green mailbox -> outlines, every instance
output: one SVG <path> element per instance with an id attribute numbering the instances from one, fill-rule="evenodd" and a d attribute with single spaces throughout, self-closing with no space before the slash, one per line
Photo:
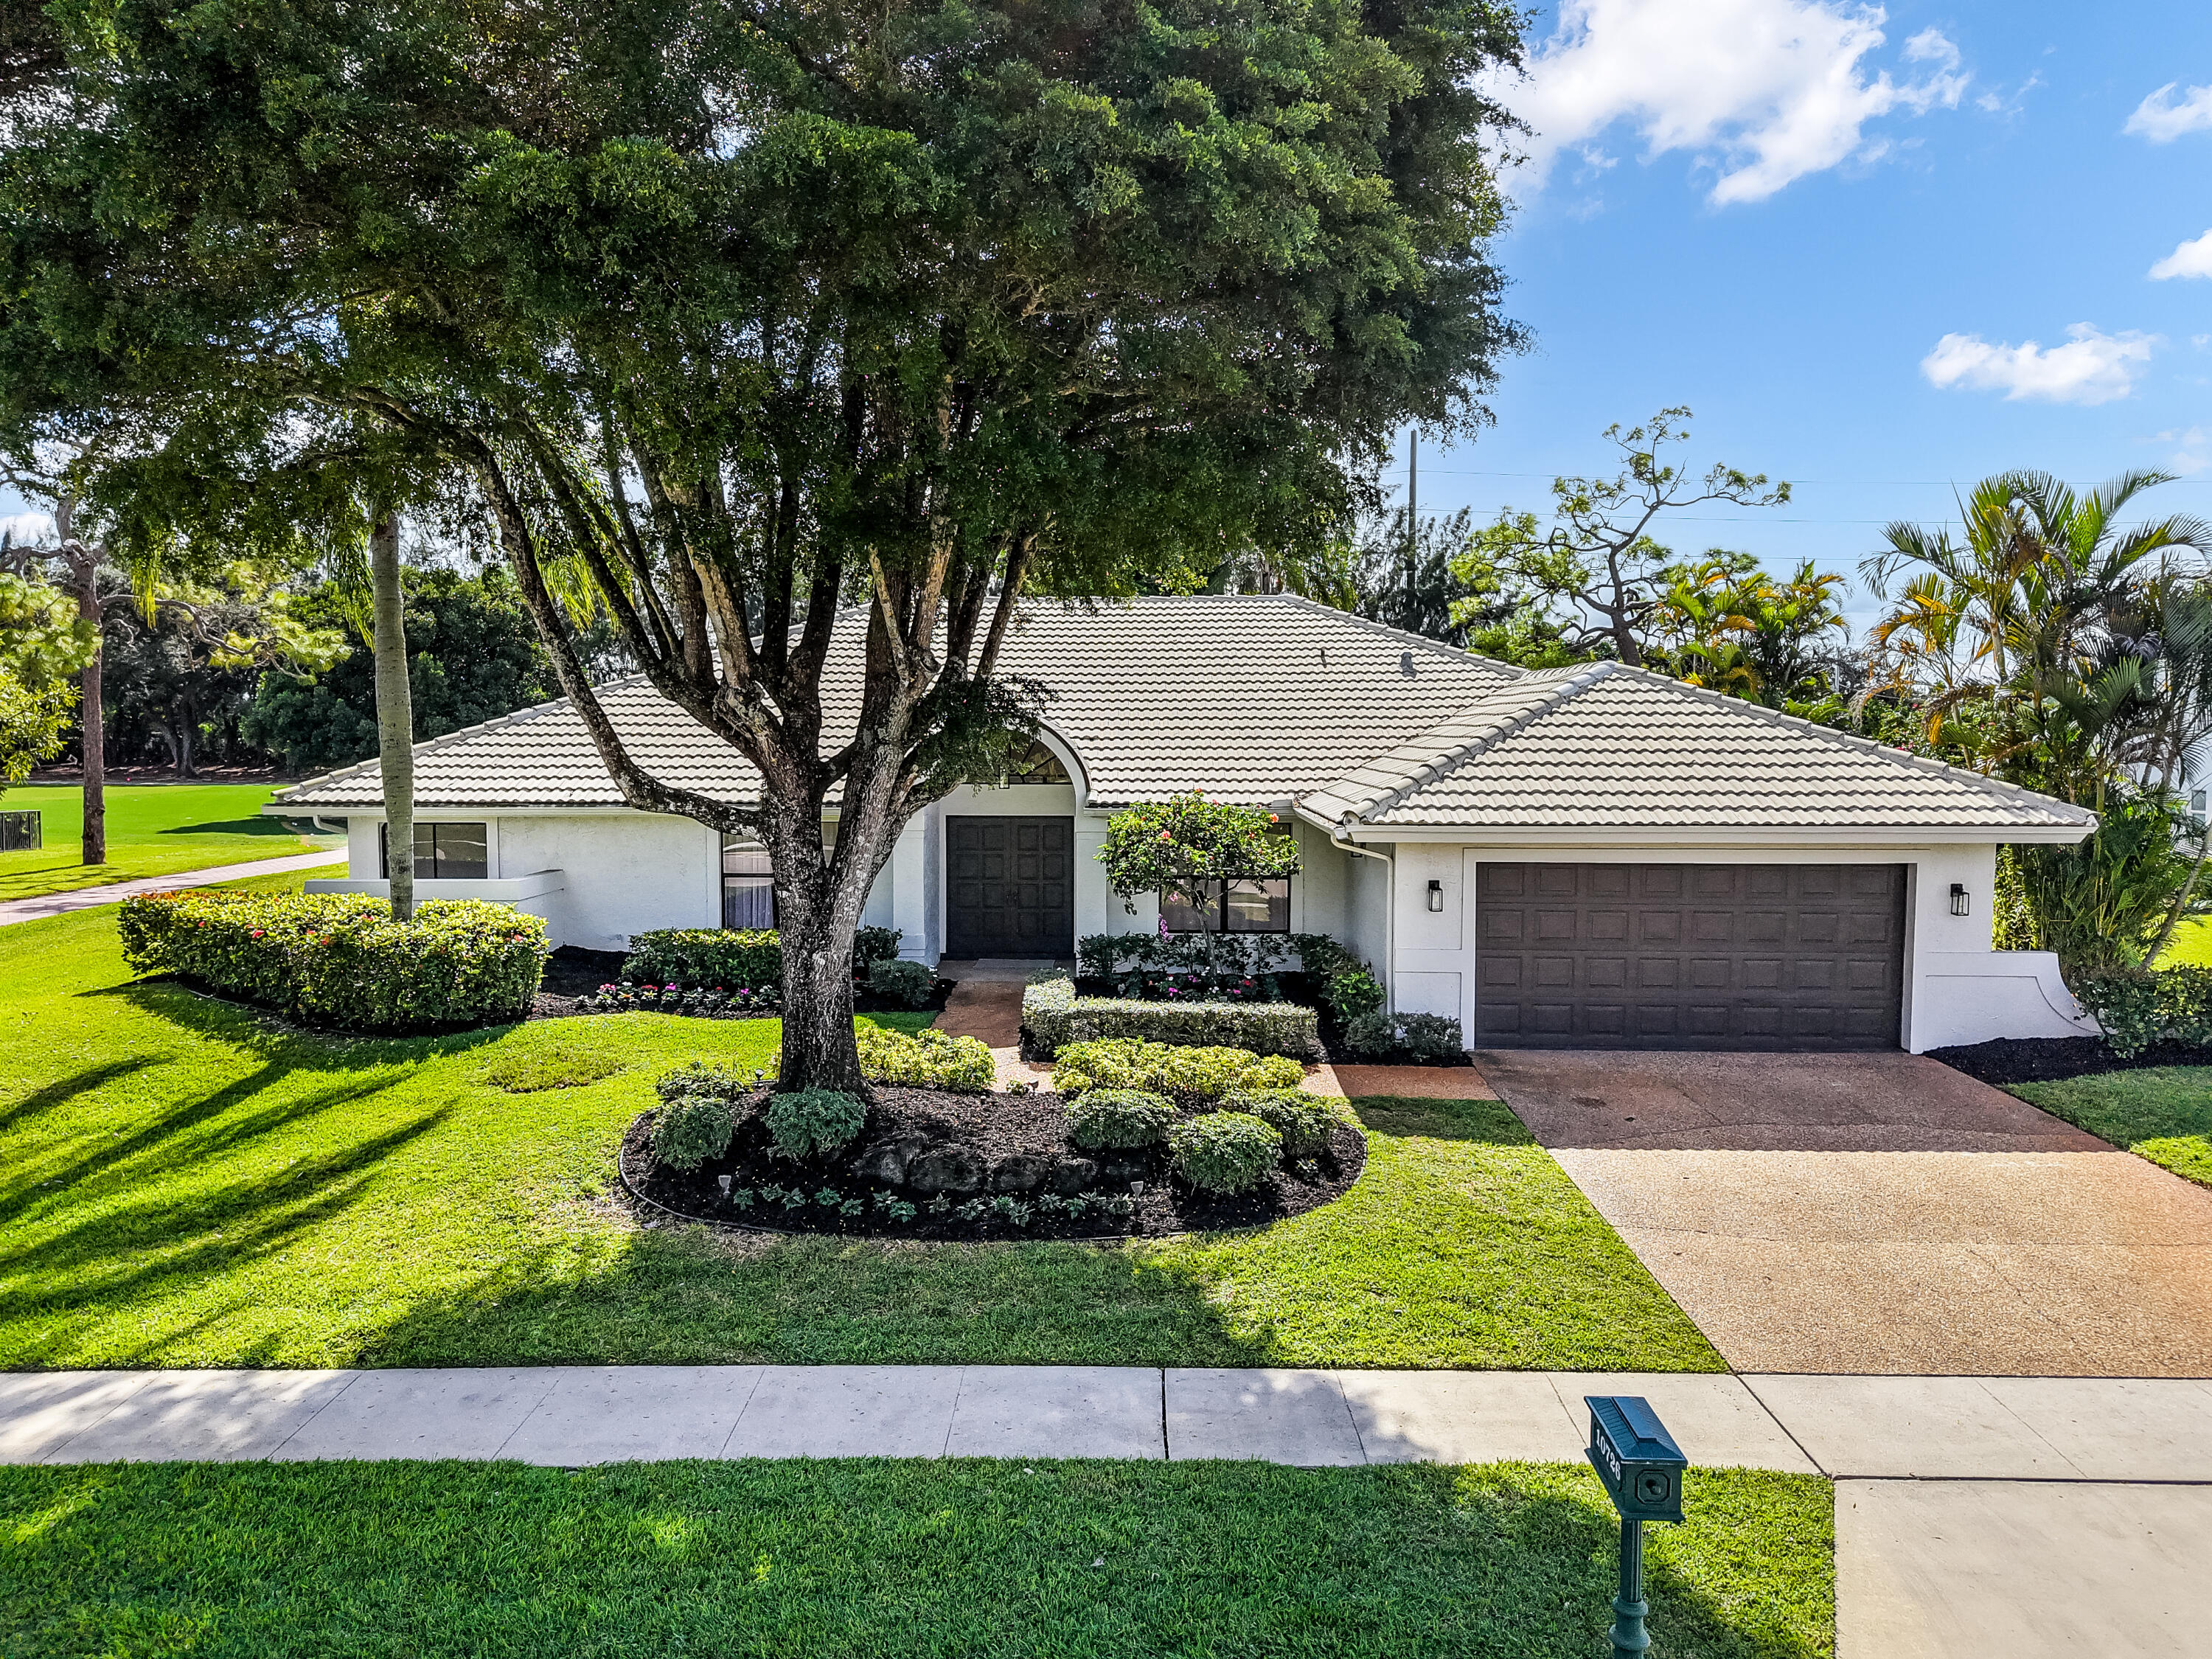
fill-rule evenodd
<path id="1" fill-rule="evenodd" d="M 1682 1478 L 1689 1462 L 1645 1400 L 1637 1396 L 1585 1396 L 1590 1413 L 1590 1435 L 1586 1454 L 1620 1516 L 1619 1592 L 1613 1604 L 1615 1621 L 1609 1633 L 1617 1659 L 1642 1659 L 1650 1644 L 1645 1627 L 1649 1607 L 1644 1598 L 1643 1525 L 1645 1521 L 1682 1522 Z"/>
<path id="2" fill-rule="evenodd" d="M 1688 1461 L 1645 1400 L 1638 1396 L 1585 1396 L 1590 1413 L 1590 1437 L 1587 1454 L 1622 1520 L 1681 1522 L 1681 1478 Z"/>

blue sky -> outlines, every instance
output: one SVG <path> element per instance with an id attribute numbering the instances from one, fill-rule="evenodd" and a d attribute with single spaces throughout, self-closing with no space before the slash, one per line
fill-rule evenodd
<path id="1" fill-rule="evenodd" d="M 1551 475 L 1596 470 L 1611 456 L 1600 431 L 1678 403 L 1694 409 L 1693 461 L 1720 459 L 1796 483 L 1790 506 L 1753 515 L 1707 507 L 1662 536 L 1680 551 L 1721 544 L 1852 572 L 1890 519 L 1946 520 L 1952 483 L 2020 465 L 2086 481 L 2151 465 L 2191 476 L 2146 498 L 2154 507 L 2212 513 L 2212 7 L 2168 1 L 2107 8 L 2046 3 L 1863 7 L 1810 0 L 1577 0 L 1537 18 L 1533 76 L 1498 91 L 1539 131 L 1516 181 L 1516 216 L 1498 252 L 1511 278 L 1508 311 L 1534 329 L 1534 349 L 1505 364 L 1493 428 L 1471 446 L 1421 445 L 1421 509 L 1543 507 Z"/>

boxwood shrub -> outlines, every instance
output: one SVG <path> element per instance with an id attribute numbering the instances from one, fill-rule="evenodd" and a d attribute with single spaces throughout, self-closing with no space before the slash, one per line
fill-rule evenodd
<path id="1" fill-rule="evenodd" d="M 1185 1105 L 1211 1103 L 1233 1090 L 1293 1089 L 1303 1082 L 1303 1066 L 1283 1055 L 1262 1057 L 1244 1050 L 1224 1047 L 1182 1047 L 1131 1039 L 1109 1039 L 1070 1044 L 1059 1053 L 1054 1073 L 1054 1088 L 1065 1096 L 1078 1096 L 1094 1088 L 1137 1089 L 1164 1095 Z"/>
<path id="2" fill-rule="evenodd" d="M 1068 1103 L 1066 1109 L 1070 1142 L 1082 1150 L 1120 1150 L 1157 1146 L 1165 1141 L 1179 1115 L 1175 1105 L 1163 1096 L 1134 1089 L 1093 1089 Z"/>
<path id="3" fill-rule="evenodd" d="M 863 1076 L 872 1081 L 969 1092 L 989 1092 L 996 1081 L 995 1065 L 989 1048 L 976 1037 L 954 1036 L 927 1027 L 912 1036 L 865 1021 L 856 1027 L 856 1040 Z"/>
<path id="4" fill-rule="evenodd" d="M 1313 1157 L 1324 1151 L 1338 1119 L 1322 1097 L 1300 1090 L 1239 1091 L 1224 1095 L 1221 1103 L 1224 1110 L 1253 1115 L 1269 1124 L 1281 1135 L 1285 1157 L 1294 1159 Z"/>
<path id="5" fill-rule="evenodd" d="M 708 929 L 660 929 L 635 934 L 622 973 L 623 980 L 633 984 L 679 984 L 688 988 L 736 989 L 781 984 L 781 959 L 779 934 L 770 930 Z"/>
<path id="6" fill-rule="evenodd" d="M 1194 1187 L 1233 1194 L 1255 1185 L 1278 1164 L 1283 1139 L 1274 1128 L 1255 1116 L 1239 1112 L 1215 1111 L 1184 1120 L 1170 1131 L 1169 1144 L 1176 1168 Z"/>
<path id="7" fill-rule="evenodd" d="M 1158 1002 L 1130 999 L 1079 997 L 1071 980 L 1055 977 L 1032 984 L 1024 992 L 1023 1022 L 1034 1052 L 1049 1059 L 1068 1044 L 1113 1038 L 1136 1038 L 1171 1044 L 1233 1047 L 1256 1054 L 1310 1057 L 1320 1052 L 1317 1016 L 1315 1009 L 1293 1003 Z"/>
<path id="8" fill-rule="evenodd" d="M 204 889 L 139 896 L 123 902 L 118 927 L 125 958 L 136 973 L 173 972 L 233 996 L 318 1024 L 364 1031 L 394 1032 L 510 1021 L 527 1012 L 541 981 L 549 947 L 544 921 L 506 906 L 479 901 L 433 901 L 421 905 L 412 922 L 394 923 L 387 901 L 365 895 L 258 893 Z"/>

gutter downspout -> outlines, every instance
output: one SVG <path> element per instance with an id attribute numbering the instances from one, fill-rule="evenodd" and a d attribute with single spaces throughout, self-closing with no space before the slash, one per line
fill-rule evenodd
<path id="1" fill-rule="evenodd" d="M 1386 1012 L 1395 1016 L 1395 858 L 1361 847 L 1344 836 L 1340 824 L 1329 826 L 1331 843 L 1345 852 L 1383 862 L 1389 874 L 1386 894 L 1385 928 L 1386 972 L 1384 981 L 1386 994 Z"/>

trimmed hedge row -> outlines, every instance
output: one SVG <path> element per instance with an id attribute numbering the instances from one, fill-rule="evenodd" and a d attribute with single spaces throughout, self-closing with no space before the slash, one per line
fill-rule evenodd
<path id="1" fill-rule="evenodd" d="M 1158 1094 L 1188 1106 L 1209 1105 L 1232 1091 L 1297 1090 L 1304 1079 L 1299 1062 L 1285 1056 L 1261 1056 L 1236 1048 L 1174 1046 L 1133 1039 L 1107 1039 L 1069 1045 L 1059 1054 L 1052 1086 L 1064 1097 L 1075 1097 L 1095 1089 L 1133 1090 Z"/>
<path id="2" fill-rule="evenodd" d="M 204 889 L 144 895 L 124 901 L 118 927 L 125 959 L 137 973 L 175 972 L 240 999 L 317 1023 L 354 1030 L 394 1032 L 512 1020 L 526 1013 L 539 987 L 549 949 L 544 921 L 502 905 L 474 900 L 426 902 L 409 924 L 393 922 L 387 901 L 364 895 L 252 893 Z"/>
<path id="3" fill-rule="evenodd" d="M 2069 986 L 2080 1003 L 2096 1018 L 2112 1052 L 2128 1059 L 2164 1040 L 2192 1046 L 2212 1046 L 2212 968 L 2185 966 L 2148 971 L 2126 970 L 2082 974 Z"/>
<path id="4" fill-rule="evenodd" d="M 1291 1003 L 1155 1002 L 1126 999 L 1079 997 L 1071 980 L 1057 977 L 1028 986 L 1023 998 L 1023 1022 L 1035 1052 L 1049 1058 L 1068 1043 L 1127 1037 L 1180 1045 L 1233 1047 L 1257 1054 L 1308 1058 L 1319 1053 L 1318 1021 L 1315 1009 Z"/>
<path id="5" fill-rule="evenodd" d="M 779 933 L 773 930 L 708 929 L 659 929 L 635 934 L 621 973 L 625 982 L 730 990 L 781 986 L 782 962 Z M 866 980 L 874 962 L 896 958 L 901 932 L 891 928 L 862 927 L 854 934 L 854 961 L 855 973 Z"/>

